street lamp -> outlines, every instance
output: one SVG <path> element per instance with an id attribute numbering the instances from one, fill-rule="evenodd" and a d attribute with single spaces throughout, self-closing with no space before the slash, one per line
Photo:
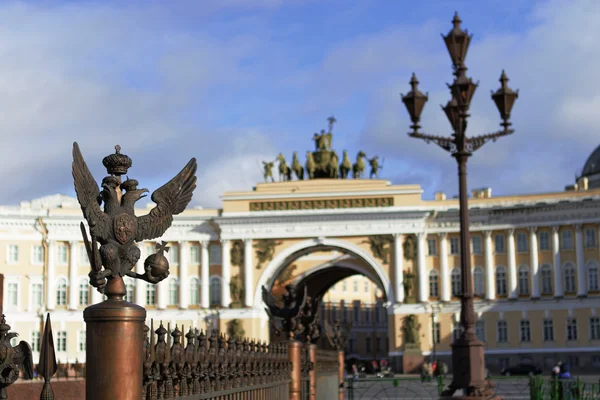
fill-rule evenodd
<path id="1" fill-rule="evenodd" d="M 425 303 L 424 306 L 426 312 L 430 312 L 431 316 L 431 323 L 432 343 L 432 347 L 431 360 L 432 363 L 437 361 L 436 356 L 436 341 L 435 316 L 441 312 L 442 308 L 441 304 L 429 303 Z"/>
<path id="2" fill-rule="evenodd" d="M 412 90 L 402 98 L 412 121 L 410 137 L 423 139 L 427 143 L 432 142 L 449 152 L 458 162 L 459 187 L 462 291 L 460 320 L 463 330 L 460 336 L 452 346 L 453 381 L 441 396 L 451 396 L 456 390 L 463 389 L 464 395 L 470 398 L 490 398 L 493 394 L 493 385 L 485 379 L 484 345 L 477 337 L 475 329 L 476 316 L 474 311 L 472 277 L 470 262 L 468 207 L 468 198 L 466 180 L 466 166 L 468 157 L 487 142 L 514 133 L 510 126 L 510 113 L 518 94 L 507 86 L 508 79 L 503 70 L 500 80 L 502 87 L 491 95 L 501 115 L 503 129 L 497 132 L 467 138 L 465 134 L 470 103 L 478 85 L 466 76 L 465 58 L 472 36 L 460 27 L 461 21 L 456 12 L 453 21 L 453 29 L 443 38 L 451 58 L 455 77 L 454 81 L 449 87 L 452 97 L 446 106 L 442 107 L 454 131 L 450 138 L 420 133 L 420 116 L 428 97 L 418 90 L 418 81 L 414 73 L 410 82 Z"/>

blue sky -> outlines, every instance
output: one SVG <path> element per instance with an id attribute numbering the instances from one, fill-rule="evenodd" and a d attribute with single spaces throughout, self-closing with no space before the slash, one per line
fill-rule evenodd
<path id="1" fill-rule="evenodd" d="M 312 133 L 327 127 L 326 117 L 334 114 L 338 121 L 334 129 L 333 147 L 340 152 L 346 148 L 352 157 L 361 149 L 385 159 L 382 177 L 398 184 L 422 184 L 427 199 L 440 189 L 451 196 L 457 193 L 455 162 L 443 150 L 405 136 L 410 124 L 399 94 L 408 92 L 410 75 L 414 71 L 430 96 L 423 115 L 423 128 L 433 134 L 450 134 L 449 125 L 439 107 L 450 97 L 445 85 L 452 80 L 450 62 L 440 34 L 449 32 L 454 11 L 458 11 L 466 28 L 475 35 L 467 59 L 468 75 L 481 82 L 474 99 L 468 134 L 480 134 L 498 130 L 499 116 L 488 94 L 499 87 L 498 78 L 503 67 L 511 80 L 508 85 L 521 91 L 512 116 L 516 134 L 480 149 L 470 161 L 469 187 L 492 187 L 494 195 L 563 190 L 599 142 L 596 132 L 600 124 L 599 35 L 600 2 L 589 0 L 557 1 L 413 1 L 192 0 L 188 1 L 130 1 L 0 2 L 0 143 L 6 151 L 0 171 L 7 189 L 0 193 L 0 204 L 8 204 L 59 192 L 73 195 L 71 172 L 71 143 L 78 140 L 89 166 L 100 181 L 103 175 L 101 160 L 118 142 L 135 163 L 129 173 L 152 191 L 176 173 L 192 156 L 199 159 L 199 184 L 193 201 L 206 207 L 219 206 L 218 196 L 225 190 L 248 190 L 261 179 L 260 160 L 273 159 L 280 151 L 290 160 L 293 150 L 302 155 L 313 148 Z"/>

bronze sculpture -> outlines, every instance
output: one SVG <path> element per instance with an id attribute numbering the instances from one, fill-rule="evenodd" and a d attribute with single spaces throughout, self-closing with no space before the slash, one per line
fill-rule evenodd
<path id="1" fill-rule="evenodd" d="M 256 255 L 258 262 L 256 268 L 261 269 L 264 263 L 269 262 L 272 258 L 275 251 L 275 247 L 282 243 L 272 239 L 259 239 L 261 240 L 256 240 L 253 246 L 256 251 Z"/>
<path id="2" fill-rule="evenodd" d="M 371 252 L 385 264 L 389 264 L 390 248 L 391 238 L 387 237 L 384 235 L 374 235 L 368 237 L 370 238 L 366 241 L 361 242 L 364 243 L 368 243 L 370 247 Z"/>
<path id="3" fill-rule="evenodd" d="M 262 161 L 264 171 L 263 176 L 265 183 L 267 183 L 269 178 L 271 179 L 271 182 L 274 182 L 274 179 L 272 170 L 274 166 L 274 162 L 270 162 Z"/>
<path id="4" fill-rule="evenodd" d="M 404 323 L 402 329 L 404 337 L 404 345 L 416 345 L 420 343 L 420 339 L 419 334 L 420 324 L 417 323 L 415 315 L 411 314 L 404 318 Z"/>
<path id="5" fill-rule="evenodd" d="M 413 292 L 415 275 L 411 272 L 409 271 L 405 271 L 404 274 L 403 286 L 405 294 L 405 301 L 406 303 L 410 303 L 414 301 L 414 297 L 415 297 Z"/>
<path id="6" fill-rule="evenodd" d="M 359 179 L 361 178 L 365 168 L 365 161 L 366 155 L 363 151 L 359 151 L 356 158 L 356 161 L 352 168 L 353 175 L 353 179 Z"/>
<path id="7" fill-rule="evenodd" d="M 230 281 L 230 290 L 231 302 L 229 306 L 231 308 L 237 308 L 242 307 L 242 302 L 244 295 L 244 289 L 239 275 L 235 275 L 237 276 L 232 277 Z"/>
<path id="8" fill-rule="evenodd" d="M 349 337 L 349 334 L 352 328 L 352 324 L 341 324 L 336 320 L 332 326 L 326 319 L 325 321 L 325 327 L 326 335 L 331 346 L 335 349 L 341 352 L 345 351 L 346 344 Z"/>
<path id="9" fill-rule="evenodd" d="M 19 377 L 21 369 L 25 379 L 33 379 L 33 367 L 32 350 L 28 343 L 24 341 L 20 341 L 18 345 L 13 347 L 10 343 L 11 339 L 19 335 L 13 332 L 9 332 L 11 328 L 6 322 L 5 316 L 2 314 L 0 321 L 0 399 L 8 399 L 7 387 L 15 382 Z"/>
<path id="10" fill-rule="evenodd" d="M 379 179 L 379 170 L 383 167 L 379 165 L 378 156 L 374 156 L 373 158 L 368 160 L 371 168 L 370 173 L 370 179 L 374 179 L 373 178 L 374 175 L 376 179 Z"/>
<path id="11" fill-rule="evenodd" d="M 312 153 L 308 151 L 306 154 L 306 161 L 305 168 L 308 179 L 314 179 L 315 177 L 316 164 Z"/>
<path id="12" fill-rule="evenodd" d="M 314 344 L 320 337 L 320 333 L 321 333 L 318 321 L 318 316 L 319 306 L 321 302 L 321 297 L 319 296 L 312 298 L 308 295 L 298 317 L 299 321 L 299 335 L 302 341 Z"/>
<path id="13" fill-rule="evenodd" d="M 284 333 L 291 339 L 295 339 L 298 323 L 297 318 L 304 306 L 307 296 L 307 288 L 304 284 L 301 288 L 286 285 L 286 289 L 287 293 L 282 296 L 283 308 L 277 305 L 278 301 L 266 287 L 262 286 L 262 297 L 263 301 L 267 307 L 265 309 L 270 318 L 272 324 L 276 335 Z"/>
<path id="14" fill-rule="evenodd" d="M 290 181 L 291 179 L 291 169 L 287 164 L 284 156 L 280 153 L 276 158 L 276 159 L 279 163 L 279 180 L 282 181 Z"/>
<path id="15" fill-rule="evenodd" d="M 241 245 L 240 241 L 234 241 L 232 246 L 230 250 L 230 255 L 231 265 L 238 266 L 242 266 L 244 258 L 243 249 Z"/>
<path id="16" fill-rule="evenodd" d="M 196 184 L 196 162 L 194 158 L 170 181 L 155 191 L 150 198 L 157 204 L 147 215 L 136 217 L 134 211 L 134 204 L 146 195 L 148 189 L 137 189 L 138 181 L 129 178 L 122 183 L 121 177 L 132 165 L 131 159 L 120 152 L 120 146 L 115 146 L 116 152 L 104 158 L 103 163 L 109 174 L 102 181 L 102 192 L 98 187 L 82 156 L 78 144 L 74 142 L 72 168 L 76 193 L 84 216 L 88 223 L 91 239 L 91 244 L 81 223 L 85 243 L 92 270 L 89 275 L 91 284 L 109 297 L 120 294 L 124 275 L 155 284 L 168 277 L 168 262 L 165 270 L 154 263 L 157 256 L 147 258 L 148 267 L 142 275 L 132 270 L 140 257 L 140 251 L 135 242 L 154 239 L 163 235 L 173 221 L 173 216 L 183 212 L 191 200 Z M 115 283 L 114 290 L 103 290 L 107 284 L 111 287 L 111 282 Z M 158 251 L 162 256 L 163 247 Z M 161 259 L 162 267 L 166 260 Z M 105 209 L 99 208 L 102 203 Z M 160 275 L 153 274 L 160 271 Z M 99 250 L 96 243 L 100 244 Z"/>
<path id="17" fill-rule="evenodd" d="M 304 178 L 304 168 L 300 162 L 299 161 L 298 156 L 296 150 L 293 154 L 292 169 L 298 180 L 303 180 Z"/>
<path id="18" fill-rule="evenodd" d="M 349 158 L 348 153 L 345 149 L 343 152 L 343 160 L 340 166 L 340 175 L 341 179 L 345 179 L 347 178 L 349 173 L 352 169 L 352 164 Z"/>

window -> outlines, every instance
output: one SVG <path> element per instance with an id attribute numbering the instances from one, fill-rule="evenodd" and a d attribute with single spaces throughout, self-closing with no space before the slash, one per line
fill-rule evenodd
<path id="1" fill-rule="evenodd" d="M 353 322 L 358 325 L 360 322 L 360 301 L 354 301 L 353 304 Z"/>
<path id="2" fill-rule="evenodd" d="M 507 294 L 507 279 L 506 268 L 502 266 L 498 266 L 496 269 L 495 275 L 496 281 L 496 294 L 499 296 L 506 296 Z"/>
<path id="3" fill-rule="evenodd" d="M 565 263 L 563 272 L 564 286 L 564 291 L 567 293 L 574 293 L 576 290 L 575 266 L 571 263 Z"/>
<path id="4" fill-rule="evenodd" d="M 450 254 L 455 255 L 456 255 L 460 254 L 460 250 L 459 239 L 458 237 L 452 237 L 454 238 L 450 238 Z"/>
<path id="5" fill-rule="evenodd" d="M 359 281 L 355 280 L 353 282 L 353 289 L 354 293 L 358 293 L 358 282 Z"/>
<path id="6" fill-rule="evenodd" d="M 210 265 L 220 265 L 221 263 L 221 246 L 219 245 L 210 245 L 209 248 L 209 261 Z"/>
<path id="7" fill-rule="evenodd" d="M 34 331 L 32 332 L 31 333 L 31 347 L 33 352 L 38 352 L 40 351 L 41 345 L 40 332 L 38 331 Z"/>
<path id="8" fill-rule="evenodd" d="M 478 255 L 482 254 L 482 243 L 481 236 L 473 236 L 471 237 L 472 243 L 472 252 L 474 255 Z"/>
<path id="9" fill-rule="evenodd" d="M 476 335 L 477 337 L 480 341 L 485 342 L 485 322 L 482 320 L 478 320 L 475 325 Z"/>
<path id="10" fill-rule="evenodd" d="M 58 245 L 57 248 L 57 263 L 60 265 L 66 265 L 68 260 L 67 251 L 67 247 L 64 245 Z"/>
<path id="11" fill-rule="evenodd" d="M 459 269 L 455 268 L 452 271 L 451 276 L 452 296 L 454 297 L 458 297 L 462 294 L 461 281 L 461 274 Z"/>
<path id="12" fill-rule="evenodd" d="M 367 281 L 365 281 L 364 286 L 364 292 L 367 293 L 369 292 L 369 282 Z"/>
<path id="13" fill-rule="evenodd" d="M 554 341 L 554 335 L 553 320 L 551 319 L 544 319 L 543 322 L 543 340 L 546 341 Z"/>
<path id="14" fill-rule="evenodd" d="M 89 303 L 89 287 L 88 280 L 86 279 L 81 279 L 79 283 L 79 305 L 88 305 Z"/>
<path id="15" fill-rule="evenodd" d="M 548 295 L 553 293 L 552 268 L 550 265 L 546 264 L 542 266 L 540 271 L 541 279 L 541 290 L 542 294 Z"/>
<path id="16" fill-rule="evenodd" d="M 134 280 L 128 277 L 125 277 L 124 280 L 125 281 L 126 293 L 124 300 L 128 302 L 134 302 L 134 290 L 135 286 L 133 281 Z"/>
<path id="17" fill-rule="evenodd" d="M 198 245 L 190 245 L 190 263 L 193 265 L 199 265 L 200 263 L 200 250 Z"/>
<path id="18" fill-rule="evenodd" d="M 531 341 L 531 337 L 530 322 L 529 320 L 521 320 L 520 323 L 520 341 L 523 343 L 528 343 Z"/>
<path id="19" fill-rule="evenodd" d="M 520 296 L 524 296 L 529 295 L 529 287 L 530 289 L 529 280 L 529 268 L 526 266 L 520 266 L 518 270 L 518 291 Z"/>
<path id="20" fill-rule="evenodd" d="M 431 256 L 436 256 L 437 254 L 437 243 L 436 239 L 429 239 L 427 240 L 428 246 L 428 255 Z"/>
<path id="21" fill-rule="evenodd" d="M 334 320 L 337 319 L 337 307 L 334 305 L 332 305 L 330 311 L 330 320 Z"/>
<path id="22" fill-rule="evenodd" d="M 57 292 L 57 305 L 61 306 L 66 305 L 67 287 L 67 283 L 65 279 L 62 278 L 58 280 L 57 285 L 56 294 Z"/>
<path id="23" fill-rule="evenodd" d="M 36 307 L 41 307 L 42 305 L 43 291 L 43 287 L 42 283 L 33 283 L 31 287 L 32 293 L 32 305 Z"/>
<path id="24" fill-rule="evenodd" d="M 170 265 L 177 265 L 179 262 L 179 248 L 175 245 L 169 246 L 169 247 L 167 255 Z"/>
<path id="25" fill-rule="evenodd" d="M 523 253 L 528 251 L 527 235 L 524 233 L 520 232 L 516 234 L 517 250 L 517 252 Z"/>
<path id="26" fill-rule="evenodd" d="M 365 345 L 366 343 L 366 352 L 369 353 L 371 352 L 371 338 L 367 337 L 366 340 Z"/>
<path id="27" fill-rule="evenodd" d="M 434 339 L 433 339 L 436 344 L 439 344 L 441 341 L 441 324 L 439 323 L 435 323 L 434 326 Z"/>
<path id="28" fill-rule="evenodd" d="M 574 318 L 568 318 L 566 322 L 567 335 L 567 340 L 570 341 L 576 341 L 578 338 L 577 320 Z"/>
<path id="29" fill-rule="evenodd" d="M 33 246 L 32 247 L 32 253 L 31 260 L 32 264 L 36 265 L 43 264 L 43 247 L 40 245 L 35 245 Z"/>
<path id="30" fill-rule="evenodd" d="M 65 331 L 58 331 L 57 334 L 57 338 L 56 342 L 57 346 L 56 345 L 56 350 L 60 352 L 66 352 L 67 332 Z"/>
<path id="31" fill-rule="evenodd" d="M 474 295 L 477 296 L 481 297 L 483 296 L 485 292 L 484 279 L 484 273 L 483 268 L 478 266 L 474 269 L 473 274 L 473 285 Z"/>
<path id="32" fill-rule="evenodd" d="M 213 276 L 210 280 L 210 305 L 213 306 L 219 305 L 221 301 L 221 279 L 217 276 Z"/>
<path id="33" fill-rule="evenodd" d="M 370 318 L 371 312 L 370 308 L 366 307 L 364 311 L 364 320 L 365 324 L 369 324 L 370 322 Z"/>
<path id="34" fill-rule="evenodd" d="M 351 337 L 348 342 L 348 353 L 353 353 L 354 351 L 355 339 L 352 337 Z"/>
<path id="35" fill-rule="evenodd" d="M 439 296 L 439 275 L 437 271 L 438 270 L 431 270 L 429 274 L 429 297 L 434 297 L 434 298 Z"/>
<path id="36" fill-rule="evenodd" d="M 146 285 L 146 304 L 149 305 L 155 305 L 156 303 L 156 290 L 155 285 L 148 283 Z"/>
<path id="37" fill-rule="evenodd" d="M 452 329 L 453 334 L 452 336 L 453 342 L 453 343 L 457 341 L 459 338 L 462 332 L 462 328 L 459 323 L 455 322 L 453 325 L 453 331 Z"/>
<path id="38" fill-rule="evenodd" d="M 573 244 L 573 238 L 572 231 L 567 229 L 568 230 L 564 230 L 561 232 L 562 240 L 562 249 L 565 250 L 569 250 L 573 249 L 574 245 Z"/>
<path id="39" fill-rule="evenodd" d="M 86 331 L 84 330 L 80 330 L 78 334 L 78 351 L 81 352 L 85 352 L 86 350 Z"/>
<path id="40" fill-rule="evenodd" d="M 568 355 L 567 357 L 567 361 L 568 365 L 572 366 L 576 368 L 579 367 L 579 357 L 576 355 Z"/>
<path id="41" fill-rule="evenodd" d="M 78 264 L 87 266 L 88 264 L 89 266 L 89 260 L 88 256 L 87 251 L 84 245 L 80 245 L 77 252 L 79 260 L 78 259 Z"/>
<path id="42" fill-rule="evenodd" d="M 587 281 L 588 287 L 588 291 L 592 292 L 596 292 L 600 289 L 599 288 L 598 265 L 594 262 L 589 262 L 587 268 L 588 277 Z"/>
<path id="43" fill-rule="evenodd" d="M 505 253 L 505 236 L 502 234 L 498 234 L 494 236 L 495 252 L 496 253 Z"/>
<path id="44" fill-rule="evenodd" d="M 600 340 L 600 317 L 592 317 L 589 319 L 590 339 L 591 340 Z"/>
<path id="45" fill-rule="evenodd" d="M 380 317 L 380 311 L 378 306 L 376 305 L 374 308 L 375 315 L 374 316 L 374 321 L 375 323 L 379 323 Z"/>
<path id="46" fill-rule="evenodd" d="M 550 250 L 550 243 L 549 232 L 545 231 L 541 231 L 538 235 L 538 242 L 539 250 L 542 251 L 546 251 Z"/>
<path id="47" fill-rule="evenodd" d="M 199 296 L 199 292 L 200 280 L 197 278 L 191 278 L 189 282 L 190 288 L 189 299 L 189 303 L 192 305 L 198 305 L 200 302 Z"/>
<path id="48" fill-rule="evenodd" d="M 376 351 L 377 353 L 381 352 L 381 339 L 382 338 L 378 337 L 376 339 Z"/>
<path id="49" fill-rule="evenodd" d="M 18 284 L 16 283 L 8 283 L 7 286 L 7 301 L 9 306 L 17 307 L 18 303 Z"/>
<path id="50" fill-rule="evenodd" d="M 600 356 L 598 355 L 592 355 L 591 360 L 592 366 L 595 367 L 600 367 Z"/>
<path id="51" fill-rule="evenodd" d="M 503 357 L 498 359 L 498 366 L 500 370 L 502 370 L 508 368 L 510 364 L 510 362 L 509 358 L 505 357 Z"/>
<path id="52" fill-rule="evenodd" d="M 18 261 L 18 245 L 9 245 L 8 248 L 8 255 L 7 253 L 8 259 L 6 260 L 10 263 L 17 263 Z"/>
<path id="53" fill-rule="evenodd" d="M 342 291 L 345 292 L 347 291 L 347 281 L 344 280 L 342 283 Z"/>
<path id="54" fill-rule="evenodd" d="M 596 247 L 596 230 L 592 228 L 589 228 L 585 229 L 585 247 Z"/>
<path id="55" fill-rule="evenodd" d="M 169 282 L 168 289 L 168 305 L 177 305 L 178 303 L 178 284 L 176 280 L 172 278 Z"/>

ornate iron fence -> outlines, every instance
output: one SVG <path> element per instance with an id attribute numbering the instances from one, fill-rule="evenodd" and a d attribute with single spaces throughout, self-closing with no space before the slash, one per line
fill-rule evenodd
<path id="1" fill-rule="evenodd" d="M 151 321 L 151 328 L 146 327 L 143 400 L 172 399 L 184 399 L 188 400 L 253 398 L 268 399 L 286 399 L 289 391 L 291 364 L 286 343 L 272 344 L 234 337 L 230 337 L 212 332 L 207 336 L 204 332 L 190 329 L 185 335 L 187 342 L 185 348 L 182 340 L 183 332 L 176 327 L 172 332 L 169 325 L 165 329 L 162 323 L 155 332 Z"/>

